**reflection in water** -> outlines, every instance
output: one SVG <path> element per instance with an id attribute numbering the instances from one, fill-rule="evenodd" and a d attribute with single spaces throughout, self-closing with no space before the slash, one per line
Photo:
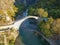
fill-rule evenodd
<path id="1" fill-rule="evenodd" d="M 35 24 L 28 23 L 32 20 L 28 19 L 24 21 L 21 26 L 19 30 L 19 34 L 20 32 L 18 39 L 17 37 L 16 44 L 14 45 L 49 45 L 43 38 L 39 37 L 38 36 L 34 34 L 34 30 L 38 30 L 36 29 L 37 25 Z M 22 38 L 21 39 L 21 37 L 22 37 Z"/>

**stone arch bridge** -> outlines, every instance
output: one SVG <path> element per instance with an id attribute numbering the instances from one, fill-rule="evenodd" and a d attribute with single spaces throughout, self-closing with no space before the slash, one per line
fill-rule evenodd
<path id="1" fill-rule="evenodd" d="M 13 28 L 11 27 L 15 28 L 19 29 L 19 28 L 21 25 L 26 19 L 33 18 L 37 20 L 38 20 L 39 17 L 33 16 L 28 16 L 24 18 L 16 21 L 13 23 L 15 24 L 3 26 L 0 26 L 0 29 L 4 29 Z"/>

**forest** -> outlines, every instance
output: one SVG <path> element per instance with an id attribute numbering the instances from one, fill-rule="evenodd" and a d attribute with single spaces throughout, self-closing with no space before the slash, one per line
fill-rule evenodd
<path id="1" fill-rule="evenodd" d="M 46 18 L 44 19 L 43 20 L 39 22 L 38 27 L 40 32 L 42 32 L 42 33 L 46 38 L 51 39 L 58 45 L 60 45 L 60 0 L 39 0 L 39 2 L 34 4 L 35 5 L 30 6 L 28 12 L 29 15 L 37 16 L 41 18 Z M 45 19 L 46 19 L 46 20 L 45 21 Z"/>

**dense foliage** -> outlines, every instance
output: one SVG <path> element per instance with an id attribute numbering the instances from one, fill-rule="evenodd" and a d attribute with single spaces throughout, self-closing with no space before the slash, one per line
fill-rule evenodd
<path id="1" fill-rule="evenodd" d="M 34 5 L 29 7 L 29 15 L 34 15 L 32 14 L 37 15 L 36 12 L 37 7 L 38 8 L 42 8 L 47 11 L 49 15 L 48 14 L 49 18 L 51 16 L 54 18 L 60 18 L 60 0 L 39 0 L 39 2 L 35 4 Z M 30 13 L 33 12 L 34 12 L 35 13 Z M 33 11 L 33 10 L 34 10 L 35 11 Z"/>
<path id="2" fill-rule="evenodd" d="M 48 17 L 47 21 L 44 20 L 40 21 L 39 26 L 40 31 L 47 37 L 50 38 L 52 36 L 53 36 L 51 29 L 52 24 L 54 20 L 51 16 L 49 19 Z"/>
<path id="3" fill-rule="evenodd" d="M 14 4 L 14 0 L 0 0 L 0 15 L 9 16 L 11 18 L 15 16 L 15 12 L 17 12 L 17 9 Z"/>
<path id="4" fill-rule="evenodd" d="M 49 18 L 45 21 L 46 20 L 40 21 L 39 26 L 39 28 L 42 33 L 43 35 L 44 33 L 44 36 L 48 38 L 49 39 L 50 39 L 54 40 L 57 44 L 58 45 L 60 40 L 60 19 L 59 18 L 57 19 L 56 20 L 51 17 Z"/>
<path id="5" fill-rule="evenodd" d="M 31 7 L 30 8 L 28 14 L 28 15 L 32 15 L 42 17 L 48 17 L 48 12 L 43 9 L 44 8 L 39 8 L 35 9 Z"/>
<path id="6" fill-rule="evenodd" d="M 44 36 L 53 40 L 57 43 L 57 45 L 59 44 L 60 45 L 59 42 L 60 44 L 59 40 L 60 42 L 60 0 L 39 0 L 39 2 L 29 7 L 28 11 L 28 15 L 32 15 L 41 17 L 45 18 L 45 16 L 47 20 L 44 20 L 40 21 L 39 25 L 38 26 L 40 30 L 42 33 L 43 35 L 44 33 Z"/>
<path id="7" fill-rule="evenodd" d="M 14 45 L 14 43 L 18 35 L 18 33 L 17 29 L 13 28 L 9 29 L 6 30 L 1 32 L 0 30 L 0 45 Z"/>

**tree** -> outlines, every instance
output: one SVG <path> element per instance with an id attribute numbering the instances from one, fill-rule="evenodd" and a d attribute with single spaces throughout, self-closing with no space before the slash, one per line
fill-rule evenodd
<path id="1" fill-rule="evenodd" d="M 35 11 L 36 10 L 32 7 L 29 7 L 28 15 L 29 14 L 30 15 L 34 15 Z"/>
<path id="2" fill-rule="evenodd" d="M 31 7 L 37 8 L 41 8 L 48 12 L 49 15 L 47 16 L 50 17 L 52 16 L 54 19 L 59 18 L 60 18 L 60 0 L 39 0 L 39 2 L 32 6 Z"/>
<path id="3" fill-rule="evenodd" d="M 0 14 L 2 15 L 6 15 L 12 18 L 13 16 L 14 18 L 16 11 L 17 13 L 17 9 L 14 4 L 14 0 L 0 0 Z M 8 2 L 9 2 L 9 3 L 8 4 Z"/>
<path id="4" fill-rule="evenodd" d="M 50 23 L 47 22 L 49 19 L 48 20 L 44 22 L 45 21 L 41 21 L 39 24 L 39 28 L 41 32 L 45 35 L 45 37 L 49 38 L 53 36 L 52 32 L 50 30 L 51 26 L 50 28 Z"/>
<path id="5" fill-rule="evenodd" d="M 42 17 L 48 17 L 48 12 L 43 9 L 44 8 L 39 8 L 29 7 L 28 14 L 28 15 L 32 15 Z"/>
<path id="6" fill-rule="evenodd" d="M 57 43 L 58 44 L 60 44 L 59 40 L 60 42 L 60 19 L 58 19 L 60 18 L 56 19 L 52 25 L 52 28 L 51 28 L 54 35 L 53 38 Z"/>
<path id="7" fill-rule="evenodd" d="M 55 20 L 51 17 L 47 19 L 49 20 L 45 21 L 50 24 L 52 24 L 54 21 Z"/>
<path id="8" fill-rule="evenodd" d="M 47 38 L 52 40 L 53 42 L 54 40 L 57 45 L 60 45 L 60 41 L 59 43 L 60 39 L 60 19 L 59 18 L 55 20 L 51 17 L 49 18 L 47 18 L 49 19 L 45 21 L 41 21 L 39 25 L 39 28 L 43 35 L 44 34 L 46 38 L 47 36 Z"/>
<path id="9" fill-rule="evenodd" d="M 37 9 L 37 12 L 40 17 L 48 17 L 48 12 L 43 9 L 44 8 L 41 8 Z"/>

